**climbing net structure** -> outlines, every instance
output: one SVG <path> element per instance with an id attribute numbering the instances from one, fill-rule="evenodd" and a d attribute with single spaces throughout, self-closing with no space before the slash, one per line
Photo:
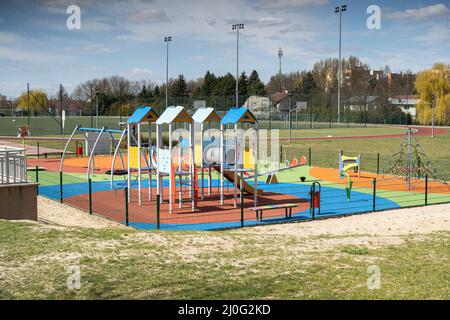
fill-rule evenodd
<path id="1" fill-rule="evenodd" d="M 428 179 L 438 180 L 442 180 L 438 175 L 438 170 L 433 165 L 422 147 L 417 141 L 413 141 L 413 134 L 411 129 L 408 129 L 408 141 L 400 144 L 400 150 L 393 154 L 390 159 L 386 168 L 383 170 L 385 174 L 389 174 L 398 177 L 404 177 L 408 187 L 408 189 L 413 189 L 413 179 L 421 179 L 428 175 Z"/>

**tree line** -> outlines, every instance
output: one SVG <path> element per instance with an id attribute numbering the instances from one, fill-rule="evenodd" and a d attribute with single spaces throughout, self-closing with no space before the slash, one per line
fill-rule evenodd
<path id="1" fill-rule="evenodd" d="M 355 113 L 357 117 L 365 116 L 367 122 L 379 122 L 393 117 L 397 120 L 405 116 L 400 109 L 391 105 L 388 99 L 394 95 L 420 95 L 421 102 L 417 108 L 417 123 L 426 124 L 430 122 L 430 97 L 435 96 L 437 124 L 450 124 L 450 94 L 449 65 L 439 64 L 418 74 L 416 81 L 410 70 L 394 81 L 387 75 L 391 74 L 390 68 L 386 66 L 376 71 L 371 70 L 370 66 L 356 57 L 350 57 L 342 60 L 341 89 L 341 99 L 344 109 L 360 99 L 361 112 L 349 111 Z M 94 105 L 98 102 L 100 115 L 126 115 L 131 113 L 137 104 L 150 104 L 161 110 L 165 105 L 166 85 L 156 83 L 150 80 L 142 81 L 131 81 L 123 77 L 115 76 L 107 78 L 89 80 L 77 85 L 70 96 L 63 87 L 55 95 L 48 97 L 42 90 L 33 90 L 32 95 L 37 98 L 30 102 L 30 109 L 35 112 L 45 107 L 59 108 L 62 100 L 65 104 L 77 102 L 85 114 L 90 114 Z M 334 115 L 337 101 L 335 97 L 338 87 L 338 59 L 329 58 L 315 63 L 312 69 L 272 75 L 266 84 L 260 78 L 258 73 L 255 69 L 248 75 L 243 71 L 239 77 L 239 103 L 243 104 L 249 96 L 269 96 L 277 92 L 289 92 L 300 101 L 309 101 L 308 105 L 315 110 L 307 110 L 319 114 Z M 235 77 L 230 73 L 219 76 L 208 70 L 202 78 L 187 80 L 182 73 L 168 82 L 169 105 L 181 105 L 192 106 L 193 101 L 204 100 L 211 106 L 226 109 L 235 104 Z M 28 96 L 25 91 L 18 99 L 18 108 L 27 108 Z M 372 109 L 368 108 L 368 101 L 374 101 L 377 107 Z"/>

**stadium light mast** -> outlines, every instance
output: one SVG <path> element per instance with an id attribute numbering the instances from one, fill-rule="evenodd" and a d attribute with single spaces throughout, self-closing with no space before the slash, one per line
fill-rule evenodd
<path id="1" fill-rule="evenodd" d="M 168 79 L 169 53 L 169 42 L 173 41 L 172 40 L 172 37 L 170 36 L 164 38 L 164 42 L 166 43 L 166 79 L 165 98 L 165 107 L 167 110 L 168 106 Z"/>
<path id="2" fill-rule="evenodd" d="M 347 5 L 343 5 L 335 7 L 335 13 L 339 13 L 339 53 L 338 74 L 338 114 L 337 112 L 338 117 L 337 119 L 339 124 L 340 122 L 341 96 L 342 74 L 342 21 L 342 13 L 347 11 Z"/>
<path id="3" fill-rule="evenodd" d="M 279 71 L 280 87 L 280 92 L 281 92 L 283 88 L 282 87 L 282 62 L 283 52 L 281 48 L 280 47 L 278 51 L 279 63 Z"/>
<path id="4" fill-rule="evenodd" d="M 238 83 L 239 79 L 239 30 L 245 29 L 244 28 L 244 24 L 242 23 L 238 24 L 233 24 L 232 26 L 232 30 L 236 30 L 237 41 L 236 60 L 236 87 L 235 91 L 236 99 L 236 107 L 239 107 L 239 95 L 238 91 L 239 87 Z"/>

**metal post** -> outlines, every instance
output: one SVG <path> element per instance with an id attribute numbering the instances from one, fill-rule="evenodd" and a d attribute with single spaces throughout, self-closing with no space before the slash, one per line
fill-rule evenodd
<path id="1" fill-rule="evenodd" d="M 292 136 L 292 129 L 291 112 L 292 95 L 290 92 L 289 94 L 289 142 L 291 142 Z"/>
<path id="2" fill-rule="evenodd" d="M 311 188 L 310 191 L 310 211 L 312 218 L 312 220 L 315 220 L 315 183 L 313 183 Z"/>
<path id="3" fill-rule="evenodd" d="M 37 142 L 37 157 L 39 160 L 40 156 L 40 144 L 38 140 Z"/>
<path id="4" fill-rule="evenodd" d="M 428 204 L 428 174 L 426 174 L 425 177 L 425 191 L 424 189 L 425 193 L 425 206 L 429 205 Z"/>
<path id="5" fill-rule="evenodd" d="M 88 180 L 88 182 L 89 202 L 89 214 L 92 214 L 92 181 L 90 177 Z"/>
<path id="6" fill-rule="evenodd" d="M 35 171 L 36 181 L 34 182 L 39 183 L 39 175 L 38 166 L 35 166 Z M 39 195 L 39 186 L 37 186 L 37 195 Z"/>
<path id="7" fill-rule="evenodd" d="M 156 222 L 157 228 L 159 231 L 160 227 L 160 194 L 157 194 L 156 197 Z"/>
<path id="8" fill-rule="evenodd" d="M 27 83 L 27 102 L 28 116 L 27 123 L 29 127 L 30 124 L 30 116 L 31 112 L 30 107 L 30 94 L 29 83 Z"/>
<path id="9" fill-rule="evenodd" d="M 377 181 L 375 177 L 373 180 L 373 212 L 377 211 L 376 210 L 376 187 Z"/>
<path id="10" fill-rule="evenodd" d="M 243 185 L 243 171 L 241 171 L 240 180 L 241 178 L 240 185 L 240 215 L 241 227 L 244 227 L 244 202 Z"/>
<path id="11" fill-rule="evenodd" d="M 435 100 L 436 100 L 434 96 L 433 95 L 432 102 L 432 134 L 431 138 L 434 138 L 435 136 L 434 128 L 435 126 Z"/>
<path id="12" fill-rule="evenodd" d="M 341 76 L 342 70 L 342 60 L 341 55 L 342 55 L 341 51 L 342 45 L 342 10 L 339 11 L 340 16 L 339 33 L 339 59 L 338 70 L 339 68 L 338 75 L 338 123 L 340 123 L 340 113 L 341 95 L 341 82 L 342 74 Z"/>
<path id="13" fill-rule="evenodd" d="M 90 113 L 90 126 L 92 129 L 93 125 L 93 86 L 91 82 L 90 89 L 90 110 L 91 108 Z"/>
<path id="14" fill-rule="evenodd" d="M 63 203 L 63 173 L 64 172 L 60 171 L 60 203 Z"/>
<path id="15" fill-rule="evenodd" d="M 63 87 L 61 83 L 60 86 L 60 132 L 62 136 L 63 134 L 63 124 L 62 120 L 63 106 Z"/>
<path id="16" fill-rule="evenodd" d="M 380 155 L 381 154 L 377 153 L 377 174 L 381 173 L 380 172 Z"/>
<path id="17" fill-rule="evenodd" d="M 96 93 L 96 127 L 98 130 L 99 126 L 99 108 L 98 97 L 99 93 L 97 91 Z"/>
<path id="18" fill-rule="evenodd" d="M 311 160 L 312 154 L 312 149 L 310 146 L 308 149 L 308 166 L 312 167 L 311 166 L 312 162 Z"/>
<path id="19" fill-rule="evenodd" d="M 172 40 L 172 37 L 165 37 L 164 40 L 166 43 L 166 79 L 165 98 L 165 109 L 169 108 L 168 107 L 168 78 L 169 60 L 169 42 L 173 41 Z"/>
<path id="20" fill-rule="evenodd" d="M 411 183 L 412 159 L 412 130 L 410 127 L 408 130 L 408 163 L 407 167 L 408 171 L 407 175 L 408 183 L 408 190 L 411 190 Z"/>
<path id="21" fill-rule="evenodd" d="M 125 220 L 126 226 L 129 226 L 129 216 L 128 199 L 128 187 L 125 187 L 124 190 L 125 209 Z"/>
<path id="22" fill-rule="evenodd" d="M 236 69 L 236 85 L 235 89 L 236 101 L 236 107 L 239 107 L 239 95 L 238 91 L 239 85 L 238 86 L 239 76 L 239 31 L 240 29 L 244 29 L 244 24 L 233 24 L 232 26 L 232 30 L 236 30 L 236 37 L 237 35 L 236 44 Z"/>

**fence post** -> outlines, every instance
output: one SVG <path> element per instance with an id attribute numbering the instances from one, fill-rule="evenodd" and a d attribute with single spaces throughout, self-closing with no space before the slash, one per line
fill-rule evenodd
<path id="1" fill-rule="evenodd" d="M 40 144 L 38 140 L 37 142 L 37 157 L 39 160 L 40 156 Z"/>
<path id="2" fill-rule="evenodd" d="M 312 151 L 311 147 L 309 147 L 308 152 L 308 165 L 310 168 L 312 163 L 311 159 L 312 155 Z"/>
<path id="3" fill-rule="evenodd" d="M 39 183 L 39 176 L 38 167 L 36 164 L 35 169 L 35 173 L 36 183 Z M 37 195 L 39 195 L 39 186 L 37 186 Z"/>
<path id="4" fill-rule="evenodd" d="M 429 205 L 428 204 L 428 174 L 426 174 L 425 177 L 425 206 Z"/>
<path id="5" fill-rule="evenodd" d="M 63 173 L 64 172 L 60 171 L 60 203 L 63 203 Z"/>
<path id="6" fill-rule="evenodd" d="M 126 226 L 129 226 L 129 217 L 128 200 L 128 188 L 129 187 L 125 186 L 124 191 L 125 209 L 125 222 Z"/>
<path id="7" fill-rule="evenodd" d="M 156 197 L 156 222 L 157 228 L 159 231 L 160 227 L 160 194 L 157 194 Z"/>
<path id="8" fill-rule="evenodd" d="M 88 181 L 89 197 L 89 214 L 92 214 L 92 181 L 89 177 Z"/>
<path id="9" fill-rule="evenodd" d="M 244 197 L 242 188 L 241 187 L 240 198 L 240 217 L 241 227 L 244 227 Z M 241 183 L 242 185 L 242 180 Z"/>
<path id="10" fill-rule="evenodd" d="M 373 212 L 377 211 L 376 210 L 376 188 L 377 180 L 375 177 L 373 180 Z"/>
<path id="11" fill-rule="evenodd" d="M 380 155 L 381 154 L 377 153 L 377 174 L 379 174 L 380 164 Z"/>
<path id="12" fill-rule="evenodd" d="M 283 145 L 280 145 L 280 162 L 283 162 Z"/>

